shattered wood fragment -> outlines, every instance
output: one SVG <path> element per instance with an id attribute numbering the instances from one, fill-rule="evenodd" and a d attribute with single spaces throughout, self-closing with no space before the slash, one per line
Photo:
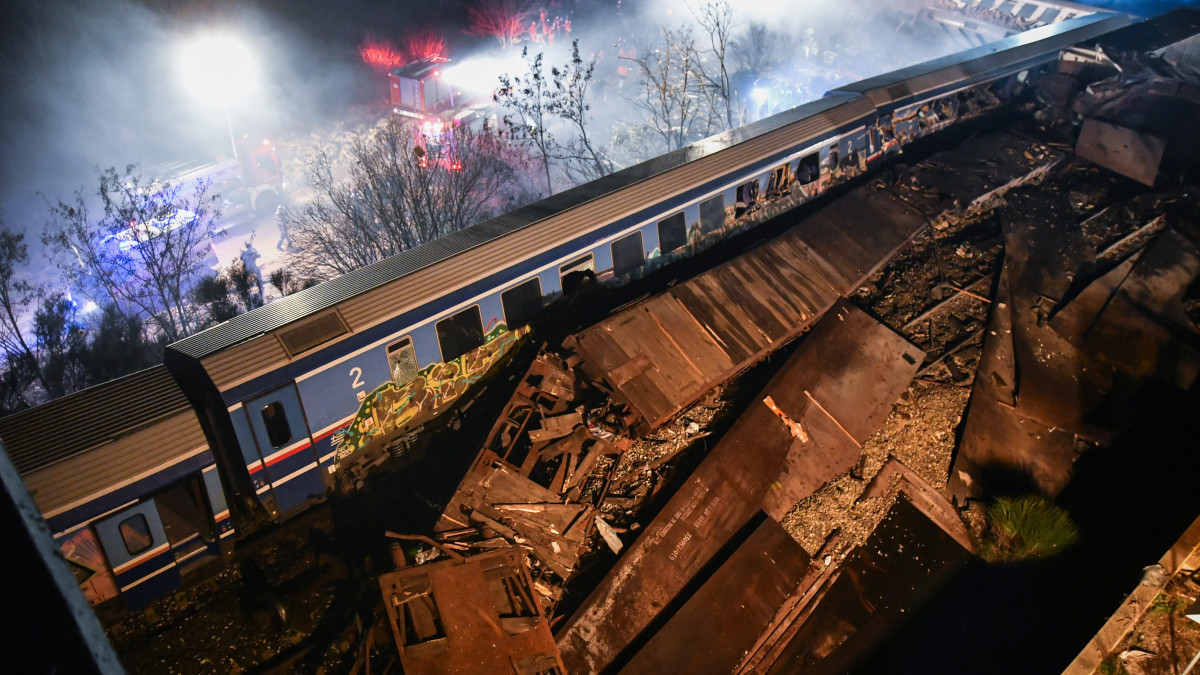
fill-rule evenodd
<path id="1" fill-rule="evenodd" d="M 477 511 L 471 514 L 471 519 L 482 523 L 497 533 L 509 540 L 518 543 L 524 541 L 514 530 L 491 518 Z"/>
<path id="2" fill-rule="evenodd" d="M 578 411 L 552 417 L 547 417 L 542 420 L 540 429 L 531 429 L 528 434 L 530 439 L 535 442 L 559 438 L 566 436 L 572 433 L 575 427 L 581 426 L 583 422 L 582 416 Z"/>
<path id="3" fill-rule="evenodd" d="M 768 395 L 763 399 L 763 403 L 779 417 L 781 418 L 785 426 L 794 437 L 805 443 L 809 442 L 809 437 L 801 423 L 793 420 L 776 405 L 772 397 Z"/>
<path id="4" fill-rule="evenodd" d="M 602 538 L 614 554 L 619 554 L 623 547 L 623 544 L 614 529 L 601 516 L 597 515 L 594 519 L 597 529 Z"/>
<path id="5" fill-rule="evenodd" d="M 595 464 L 597 458 L 600 454 L 594 447 L 593 450 L 587 453 L 583 460 L 580 461 L 574 472 L 564 485 L 564 491 L 572 488 L 587 478 Z"/>
<path id="6" fill-rule="evenodd" d="M 507 504 L 494 504 L 493 507 L 501 511 L 512 511 L 530 513 L 544 513 L 548 511 L 558 512 L 563 511 L 570 512 L 573 516 L 579 509 L 578 505 L 568 504 L 556 503 L 529 503 Z"/>
<path id="7" fill-rule="evenodd" d="M 550 491 L 555 494 L 561 494 L 563 490 L 563 485 L 566 479 L 568 463 L 565 459 L 560 461 L 549 487 Z"/>
<path id="8" fill-rule="evenodd" d="M 574 476 L 576 463 L 578 455 L 572 452 L 566 455 L 563 462 L 566 466 L 565 476 L 563 485 L 565 489 L 570 489 L 572 480 Z M 560 489 L 561 494 L 562 489 Z"/>
<path id="9" fill-rule="evenodd" d="M 587 431 L 582 427 L 578 427 L 569 435 L 551 442 L 542 449 L 538 454 L 542 460 L 547 460 L 552 459 L 561 455 L 565 452 L 571 452 L 578 453 L 587 439 Z"/>

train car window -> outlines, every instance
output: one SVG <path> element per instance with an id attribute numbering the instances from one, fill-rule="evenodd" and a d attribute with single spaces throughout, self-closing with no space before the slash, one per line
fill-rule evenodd
<path id="1" fill-rule="evenodd" d="M 485 344 L 485 339 L 479 306 L 472 306 L 437 323 L 436 331 L 442 355 L 443 362 L 448 362 Z"/>
<path id="2" fill-rule="evenodd" d="M 153 541 L 146 517 L 142 514 L 134 514 L 120 523 L 118 528 L 127 551 L 131 555 L 135 555 L 148 549 Z"/>
<path id="3" fill-rule="evenodd" d="M 281 448 L 292 440 L 292 434 L 282 402 L 276 401 L 264 406 L 261 410 L 261 414 L 264 426 L 267 432 L 268 440 L 271 446 L 275 448 Z"/>
<path id="4" fill-rule="evenodd" d="M 748 210 L 753 207 L 756 201 L 758 193 L 758 181 L 757 179 L 738 186 L 736 192 L 735 217 L 740 217 Z"/>
<path id="5" fill-rule="evenodd" d="M 807 185 L 817 180 L 819 176 L 819 154 L 815 152 L 800 158 L 797 165 L 796 176 L 796 181 L 801 185 Z"/>
<path id="6" fill-rule="evenodd" d="M 828 151 L 828 165 L 830 172 L 840 166 L 840 156 L 836 145 L 832 145 Z"/>
<path id="7" fill-rule="evenodd" d="M 534 277 L 500 294 L 507 327 L 511 330 L 527 324 L 539 313 L 543 306 L 543 298 L 540 285 L 540 278 Z"/>
<path id="8" fill-rule="evenodd" d="M 790 164 L 785 164 L 772 170 L 768 182 L 768 195 L 774 196 L 786 193 L 790 186 Z"/>
<path id="9" fill-rule="evenodd" d="M 589 253 L 560 267 L 560 278 L 563 295 L 570 295 L 587 279 L 595 280 L 595 267 L 593 254 Z"/>
<path id="10" fill-rule="evenodd" d="M 686 244 L 687 237 L 685 216 L 683 212 L 678 212 L 658 222 L 658 228 L 660 252 L 664 254 L 672 252 Z"/>
<path id="11" fill-rule="evenodd" d="M 703 234 L 708 234 L 719 230 L 724 226 L 725 220 L 724 196 L 719 194 L 699 203 L 700 222 L 700 229 Z"/>
<path id="12" fill-rule="evenodd" d="M 641 231 L 630 234 L 613 242 L 611 246 L 614 276 L 624 276 L 642 267 L 645 261 Z"/>
<path id="13" fill-rule="evenodd" d="M 418 371 L 418 366 L 411 338 L 405 337 L 390 345 L 386 349 L 389 371 L 395 386 L 404 386 L 416 378 Z"/>

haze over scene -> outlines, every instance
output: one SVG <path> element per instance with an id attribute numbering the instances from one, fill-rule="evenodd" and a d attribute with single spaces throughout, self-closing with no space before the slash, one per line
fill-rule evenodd
<path id="1" fill-rule="evenodd" d="M 493 40 L 467 34 L 471 10 L 487 3 L 483 0 L 378 3 L 361 0 L 338 2 L 259 0 L 250 3 L 155 0 L 74 0 L 52 3 L 23 0 L 8 4 L 0 32 L 0 61 L 6 92 L 0 99 L 0 140 L 5 154 L 0 170 L 0 217 L 12 229 L 35 233 L 45 216 L 45 200 L 69 195 L 82 185 L 94 183 L 96 167 L 154 164 L 171 160 L 215 157 L 228 152 L 228 133 L 222 105 L 197 95 L 176 69 L 181 45 L 196 34 L 221 30 L 240 36 L 256 52 L 259 84 L 228 110 L 237 133 L 273 134 L 301 132 L 337 120 L 351 106 L 382 99 L 386 93 L 358 52 L 370 39 L 399 46 L 406 36 L 424 30 L 442 35 L 454 60 L 468 64 L 475 52 L 496 52 Z M 585 54 L 612 53 L 621 34 L 684 19 L 690 6 L 681 0 L 559 0 L 545 4 L 554 17 L 570 20 L 571 38 L 579 38 Z M 858 31 L 860 13 L 845 2 L 807 0 L 774 4 L 734 2 L 736 24 L 759 20 L 773 26 L 841 23 L 848 41 L 879 41 Z M 1103 0 L 1096 4 L 1123 11 L 1157 12 L 1195 2 Z M 879 63 L 878 70 L 891 69 L 901 64 Z"/>

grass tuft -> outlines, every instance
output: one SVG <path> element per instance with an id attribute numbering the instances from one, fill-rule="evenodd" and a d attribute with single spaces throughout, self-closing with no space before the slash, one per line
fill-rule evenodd
<path id="1" fill-rule="evenodd" d="M 980 548 L 980 555 L 990 562 L 1011 562 L 1048 557 L 1057 554 L 1078 540 L 1078 532 L 1066 511 L 1039 495 L 1020 497 L 999 497 L 987 510 L 987 526 Z"/>

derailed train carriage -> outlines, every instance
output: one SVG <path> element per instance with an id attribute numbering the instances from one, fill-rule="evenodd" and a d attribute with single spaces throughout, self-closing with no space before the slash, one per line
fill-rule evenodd
<path id="1" fill-rule="evenodd" d="M 1126 26 L 1130 18 L 1101 11 L 1038 28 L 1002 41 L 833 90 L 824 98 L 586 184 L 288 297 L 168 346 L 164 365 L 0 420 L 0 434 L 67 555 L 91 547 L 80 583 L 105 587 L 92 600 L 137 606 L 178 585 L 186 572 L 229 553 L 234 533 L 245 534 L 265 515 L 278 522 L 325 498 L 345 475 L 353 477 L 414 430 L 451 407 L 514 348 L 535 316 L 582 276 L 617 285 L 702 249 L 820 195 L 833 185 L 868 170 L 908 142 L 997 107 L 1056 63 L 1060 50 Z M 37 432 L 61 424 L 72 419 L 77 436 Z"/>

